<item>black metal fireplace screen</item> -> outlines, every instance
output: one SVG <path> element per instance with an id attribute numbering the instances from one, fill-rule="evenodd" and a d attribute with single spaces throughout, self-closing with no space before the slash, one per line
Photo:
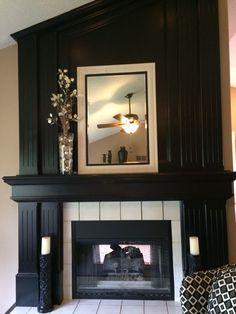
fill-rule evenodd
<path id="1" fill-rule="evenodd" d="M 174 295 L 172 252 L 171 229 L 171 225 L 170 221 L 106 221 L 104 222 L 72 221 L 72 292 L 73 298 L 96 298 L 151 299 L 172 300 Z"/>

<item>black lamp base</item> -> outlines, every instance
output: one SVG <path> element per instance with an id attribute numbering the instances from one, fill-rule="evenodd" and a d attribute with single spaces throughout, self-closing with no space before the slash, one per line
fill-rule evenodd
<path id="1" fill-rule="evenodd" d="M 188 254 L 188 273 L 191 274 L 191 273 L 199 271 L 201 268 L 201 262 L 200 255 L 196 256 L 194 255 Z"/>
<path id="2" fill-rule="evenodd" d="M 39 301 L 37 309 L 39 313 L 47 313 L 52 311 L 53 309 L 52 299 L 51 278 L 51 258 L 50 254 L 46 255 L 41 255 L 40 258 L 40 266 L 39 287 Z"/>
<path id="3" fill-rule="evenodd" d="M 38 313 L 48 313 L 53 311 L 53 306 L 45 305 L 40 305 L 40 306 L 38 305 L 37 309 Z"/>

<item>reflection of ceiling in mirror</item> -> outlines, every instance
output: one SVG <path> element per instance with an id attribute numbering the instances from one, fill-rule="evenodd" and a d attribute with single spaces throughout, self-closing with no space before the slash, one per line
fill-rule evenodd
<path id="1" fill-rule="evenodd" d="M 97 128 L 97 124 L 119 122 L 112 117 L 120 113 L 124 115 L 129 113 L 129 109 L 128 100 L 125 96 L 129 93 L 134 93 L 131 99 L 131 112 L 137 114 L 140 120 L 145 120 L 146 108 L 146 98 L 145 100 L 146 88 L 145 75 L 142 73 L 130 74 L 105 75 L 93 75 L 87 77 L 87 95 L 89 111 L 88 112 L 88 139 L 90 143 L 118 133 L 121 129 L 121 127 L 115 127 L 100 129 Z"/>

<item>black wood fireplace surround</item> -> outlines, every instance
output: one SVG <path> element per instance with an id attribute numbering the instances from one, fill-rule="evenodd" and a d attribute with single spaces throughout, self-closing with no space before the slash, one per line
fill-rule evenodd
<path id="1" fill-rule="evenodd" d="M 227 262 L 227 234 L 225 202 L 232 194 L 232 183 L 235 178 L 235 173 L 223 170 L 222 143 L 218 17 L 218 5 L 216 0 L 97 0 L 65 14 L 19 32 L 12 35 L 18 42 L 19 72 L 20 166 L 20 174 L 12 177 L 3 177 L 4 181 L 12 186 L 12 199 L 19 203 L 19 267 L 16 279 L 16 305 L 37 306 L 38 298 L 38 289 L 40 242 L 41 236 L 48 235 L 52 236 L 53 282 L 53 302 L 58 305 L 62 300 L 62 276 L 63 266 L 62 223 L 63 201 L 115 201 L 180 200 L 183 261 L 183 272 L 187 270 L 188 235 L 196 234 L 200 237 L 203 268 L 215 267 Z M 56 73 L 58 68 L 67 68 L 76 78 L 76 67 L 88 65 L 105 65 L 156 62 L 158 156 L 159 172 L 151 174 L 82 175 L 76 174 L 66 177 L 58 175 L 57 130 L 48 126 L 46 119 L 50 109 L 50 94 L 57 89 Z M 80 153 L 75 147 L 75 161 Z M 73 167 L 76 173 L 77 161 Z"/>

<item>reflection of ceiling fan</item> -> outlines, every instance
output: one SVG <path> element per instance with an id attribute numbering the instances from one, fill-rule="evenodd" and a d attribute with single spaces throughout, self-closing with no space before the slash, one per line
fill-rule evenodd
<path id="1" fill-rule="evenodd" d="M 129 93 L 124 97 L 128 98 L 129 104 L 129 113 L 125 115 L 119 114 L 118 114 L 112 117 L 120 122 L 109 123 L 103 124 L 98 124 L 97 127 L 100 128 L 120 127 L 127 133 L 131 134 L 136 132 L 139 127 L 140 122 L 139 119 L 138 115 L 136 114 L 131 113 L 131 99 L 133 95 L 133 93 Z"/>

